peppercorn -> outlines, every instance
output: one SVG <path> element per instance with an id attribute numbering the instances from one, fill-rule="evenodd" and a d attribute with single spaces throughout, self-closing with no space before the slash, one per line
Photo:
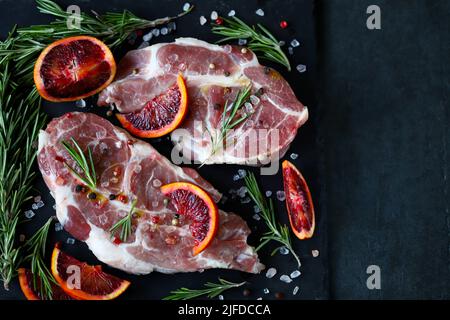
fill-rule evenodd
<path id="1" fill-rule="evenodd" d="M 256 94 L 257 96 L 261 96 L 264 92 L 264 91 L 263 87 L 262 87 L 258 89 Z"/>
<path id="2" fill-rule="evenodd" d="M 96 193 L 92 192 L 88 194 L 88 198 L 92 200 L 96 199 L 97 197 Z"/>
<path id="3" fill-rule="evenodd" d="M 264 67 L 264 72 L 265 74 L 269 74 L 270 72 L 270 68 L 268 67 Z"/>
<path id="4" fill-rule="evenodd" d="M 77 185 L 75 188 L 75 192 L 79 193 L 80 192 L 83 190 L 83 186 L 81 185 Z"/>
<path id="5" fill-rule="evenodd" d="M 284 293 L 280 292 L 276 292 L 278 293 L 275 293 L 275 298 L 279 300 L 284 299 Z"/>
<path id="6" fill-rule="evenodd" d="M 112 194 L 109 195 L 109 200 L 115 200 L 116 199 L 116 195 Z"/>
<path id="7" fill-rule="evenodd" d="M 225 71 L 224 74 L 227 78 L 228 77 L 230 76 L 230 72 L 229 71 Z"/>
<path id="8" fill-rule="evenodd" d="M 243 291 L 243 295 L 246 297 L 250 296 L 251 292 L 249 289 L 244 289 Z"/>

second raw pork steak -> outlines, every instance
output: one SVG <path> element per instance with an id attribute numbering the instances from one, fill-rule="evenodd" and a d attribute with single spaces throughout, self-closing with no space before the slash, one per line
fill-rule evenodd
<path id="1" fill-rule="evenodd" d="M 299 127 L 308 119 L 308 110 L 296 97 L 286 80 L 275 70 L 260 65 L 252 50 L 236 46 L 219 46 L 191 38 L 179 38 L 173 43 L 159 43 L 143 49 L 128 52 L 119 64 L 116 80 L 101 93 L 98 101 L 99 105 L 114 104 L 118 110 L 125 113 L 141 110 L 148 101 L 161 94 L 174 84 L 179 73 L 185 78 L 188 89 L 188 104 L 189 114 L 180 128 L 186 130 L 175 130 L 172 134 L 172 140 L 185 159 L 198 163 L 228 163 L 254 165 L 264 164 L 277 160 L 284 155 L 295 136 Z M 244 89 L 248 85 L 252 86 L 253 100 L 242 111 L 252 115 L 228 134 L 227 141 L 232 142 L 232 148 L 226 148 L 224 152 L 212 153 L 211 137 L 215 137 L 220 126 L 223 110 L 227 101 L 232 102 L 238 91 Z"/>
<path id="2" fill-rule="evenodd" d="M 38 163 L 45 181 L 55 199 L 57 217 L 66 230 L 76 238 L 86 243 L 99 260 L 111 266 L 136 274 L 145 274 L 155 271 L 167 273 L 200 271 L 211 268 L 227 268 L 256 273 L 263 269 L 253 248 L 245 243 L 250 231 L 244 220 L 235 214 L 220 211 L 218 232 L 211 245 L 198 255 L 193 256 L 194 239 L 189 230 L 189 221 L 180 218 L 180 224 L 173 226 L 171 222 L 176 213 L 164 204 L 164 197 L 160 191 L 160 185 L 178 181 L 185 181 L 197 184 L 207 191 L 216 202 L 222 195 L 192 169 L 179 167 L 172 164 L 149 144 L 135 139 L 106 120 L 94 114 L 73 112 L 52 120 L 39 136 Z M 76 192 L 78 182 L 66 166 L 65 162 L 75 168 L 75 164 L 61 142 L 70 141 L 71 137 L 75 139 L 85 153 L 88 145 L 92 151 L 97 177 L 97 199 L 88 199 L 86 192 Z M 131 199 L 137 199 L 136 206 L 140 215 L 135 221 L 132 234 L 125 243 L 115 243 L 109 231 L 112 226 L 130 212 Z M 126 196 L 129 200 L 125 203 L 117 199 L 107 200 L 110 194 Z"/>

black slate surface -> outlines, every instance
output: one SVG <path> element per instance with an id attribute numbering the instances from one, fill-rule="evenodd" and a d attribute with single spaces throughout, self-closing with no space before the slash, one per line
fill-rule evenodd
<path id="1" fill-rule="evenodd" d="M 329 0 L 319 2 L 318 35 L 321 84 L 319 90 L 319 135 L 324 145 L 325 176 L 327 213 L 329 218 L 329 241 L 331 298 L 392 299 L 398 298 L 419 299 L 450 299 L 449 238 L 450 215 L 449 210 L 449 98 L 449 1 L 407 1 Z M 371 31 L 366 28 L 366 8 L 373 3 L 381 7 L 382 30 Z M 381 290 L 368 290 L 366 286 L 366 267 L 373 264 L 381 267 Z"/>
<path id="2" fill-rule="evenodd" d="M 219 276 L 231 281 L 248 281 L 252 294 L 248 299 L 264 298 L 273 300 L 275 292 L 284 292 L 287 299 L 324 299 L 328 297 L 327 258 L 325 216 L 321 211 L 319 168 L 318 163 L 318 150 L 316 140 L 315 102 L 313 85 L 315 81 L 315 41 L 313 11 L 313 0 L 275 2 L 271 1 L 189 1 L 197 7 L 192 13 L 177 22 L 177 30 L 175 34 L 159 38 L 155 41 L 171 41 L 174 37 L 189 36 L 212 42 L 219 39 L 209 31 L 209 25 L 199 25 L 199 17 L 203 15 L 209 18 L 211 10 L 216 10 L 225 15 L 229 10 L 235 9 L 240 17 L 251 23 L 261 22 L 271 30 L 279 38 L 289 43 L 295 36 L 303 45 L 295 50 L 295 54 L 291 59 L 294 70 L 289 73 L 281 67 L 276 67 L 292 85 L 298 97 L 310 109 L 310 120 L 301 130 L 286 157 L 293 152 L 300 154 L 299 158 L 293 161 L 302 171 L 309 182 L 316 204 L 317 224 L 316 233 L 313 239 L 306 241 L 294 240 L 296 249 L 302 259 L 301 276 L 288 285 L 278 280 L 280 274 L 288 274 L 297 269 L 293 257 L 277 254 L 271 258 L 269 254 L 276 246 L 272 245 L 261 251 L 261 260 L 269 267 L 275 267 L 279 270 L 276 279 L 269 280 L 263 275 L 250 275 L 235 271 L 211 270 L 201 273 L 169 275 L 155 273 L 145 276 L 132 276 L 107 268 L 111 272 L 132 281 L 132 287 L 120 298 L 127 299 L 159 299 L 167 295 L 169 291 L 182 287 L 198 288 L 208 281 L 216 282 Z M 149 18 L 156 18 L 180 12 L 185 1 L 164 1 L 164 7 L 157 1 L 69 1 L 58 1 L 60 5 L 79 4 L 82 10 L 94 9 L 99 12 L 128 9 L 137 14 Z M 37 14 L 32 1 L 0 1 L 0 11 L 2 15 L 1 31 L 4 36 L 14 23 L 24 25 L 48 22 L 47 17 Z M 244 182 L 234 183 L 232 177 L 240 166 L 204 166 L 198 171 L 228 197 L 227 191 L 232 188 L 237 189 Z M 222 208 L 226 210 L 237 212 L 247 220 L 253 232 L 249 240 L 251 244 L 256 245 L 261 234 L 265 229 L 263 224 L 252 219 L 253 214 L 253 204 L 244 204 L 229 200 Z M 34 229 L 55 212 L 51 208 L 54 202 L 49 195 L 46 187 L 42 180 L 38 179 L 36 187 L 46 204 L 44 208 L 37 210 L 37 216 L 27 225 L 27 229 Z M 99 263 L 83 243 L 77 242 L 73 245 L 64 244 L 63 249 L 78 258 L 93 263 Z M 46 103 L 43 109 L 53 118 L 71 110 L 81 110 L 71 103 L 57 105 Z M 264 189 L 273 191 L 282 190 L 282 179 L 280 173 L 275 176 L 265 176 L 260 179 Z M 154 147 L 166 156 L 170 155 L 171 143 L 165 139 L 159 142 L 151 141 Z M 2 297 L 10 299 L 23 298 L 20 290 L 16 285 L 7 293 L 0 291 Z M 280 220 L 287 223 L 284 202 L 277 201 L 274 196 Z M 65 231 L 51 234 L 51 243 L 58 241 L 66 242 L 69 236 Z M 225 299 L 239 299 L 244 298 L 240 289 L 224 293 Z M 107 110 L 90 106 L 96 102 L 88 99 L 88 107 L 83 110 L 104 115 Z M 294 69 L 299 62 L 308 65 L 308 72 L 301 74 Z M 290 29 L 282 30 L 279 26 L 279 22 L 284 19 L 290 22 Z M 262 7 L 267 14 L 263 17 L 256 16 L 255 11 Z M 295 297 L 290 294 L 297 284 L 300 288 L 299 294 Z M 314 248 L 320 251 L 319 258 L 313 258 L 311 252 Z M 123 50 L 116 52 L 116 57 L 133 46 L 128 46 Z M 270 289 L 270 294 L 263 294 L 264 287 Z M 8 14 L 6 8 L 18 14 L 12 15 Z"/>

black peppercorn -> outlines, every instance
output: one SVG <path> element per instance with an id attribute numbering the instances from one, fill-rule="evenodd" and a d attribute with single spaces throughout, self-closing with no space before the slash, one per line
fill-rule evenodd
<path id="1" fill-rule="evenodd" d="M 270 68 L 268 67 L 264 67 L 264 72 L 265 74 L 269 74 L 270 72 Z"/>
<path id="2" fill-rule="evenodd" d="M 264 90 L 262 87 L 258 89 L 256 93 L 257 96 L 261 96 L 264 92 Z"/>
<path id="3" fill-rule="evenodd" d="M 116 195 L 112 194 L 109 195 L 109 200 L 115 200 L 116 199 Z"/>
<path id="4" fill-rule="evenodd" d="M 79 193 L 80 192 L 83 190 L 83 186 L 81 185 L 77 185 L 75 188 L 75 192 Z"/>
<path id="5" fill-rule="evenodd" d="M 89 192 L 88 198 L 92 200 L 96 199 L 97 196 L 96 193 L 92 192 L 90 194 Z"/>
<path id="6" fill-rule="evenodd" d="M 228 77 L 230 76 L 230 72 L 226 71 L 225 70 L 224 74 L 227 78 Z"/>

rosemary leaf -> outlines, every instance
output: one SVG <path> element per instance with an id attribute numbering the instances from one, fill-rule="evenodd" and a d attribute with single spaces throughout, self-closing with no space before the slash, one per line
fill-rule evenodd
<path id="1" fill-rule="evenodd" d="M 269 230 L 261 237 L 259 246 L 257 247 L 256 251 L 260 250 L 260 249 L 271 241 L 278 242 L 287 248 L 297 261 L 299 268 L 301 265 L 300 259 L 295 252 L 292 246 L 289 229 L 286 225 L 279 224 L 276 220 L 272 199 L 266 200 L 261 191 L 253 173 L 248 172 L 244 179 L 249 194 L 251 198 L 261 211 L 260 215 L 265 223 Z M 272 252 L 272 255 L 276 253 L 281 247 L 279 247 Z"/>
<path id="2" fill-rule="evenodd" d="M 112 226 L 109 231 L 111 233 L 111 237 L 113 237 L 115 233 L 119 230 L 120 230 L 119 238 L 123 243 L 127 240 L 129 236 L 132 232 L 132 220 L 134 213 L 137 200 L 138 199 L 134 199 L 130 210 L 128 214 Z"/>
<path id="3" fill-rule="evenodd" d="M 64 147 L 75 162 L 82 171 L 84 176 L 82 176 L 78 173 L 76 169 L 71 166 L 66 162 L 64 163 L 69 170 L 78 178 L 82 181 L 92 189 L 95 189 L 97 184 L 96 174 L 93 161 L 92 154 L 90 147 L 87 148 L 88 158 L 84 155 L 83 151 L 79 145 L 74 138 L 71 138 L 72 143 L 74 146 L 73 148 L 68 142 L 64 141 L 61 142 Z"/>
<path id="4" fill-rule="evenodd" d="M 213 283 L 209 282 L 205 284 L 205 288 L 201 289 L 189 289 L 184 287 L 170 292 L 171 294 L 162 300 L 186 300 L 196 298 L 202 296 L 206 296 L 209 298 L 213 298 L 217 296 L 223 292 L 232 288 L 240 287 L 247 282 L 235 283 L 219 278 L 219 283 Z"/>

